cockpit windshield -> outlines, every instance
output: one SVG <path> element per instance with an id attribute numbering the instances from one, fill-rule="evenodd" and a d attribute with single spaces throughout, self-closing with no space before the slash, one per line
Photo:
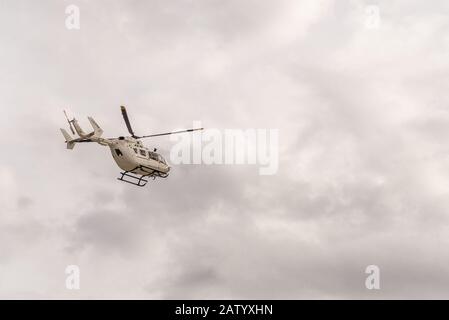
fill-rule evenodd
<path id="1" fill-rule="evenodd" d="M 159 161 L 160 162 L 164 164 L 166 164 L 166 162 L 164 158 L 160 155 L 158 155 Z"/>
<path id="2" fill-rule="evenodd" d="M 157 153 L 156 153 L 149 151 L 148 154 L 150 159 L 152 159 L 158 161 L 158 157 Z"/>
<path id="3" fill-rule="evenodd" d="M 166 164 L 166 162 L 164 158 L 160 155 L 154 152 L 149 151 L 148 154 L 149 154 L 149 158 L 162 163 L 165 164 Z"/>

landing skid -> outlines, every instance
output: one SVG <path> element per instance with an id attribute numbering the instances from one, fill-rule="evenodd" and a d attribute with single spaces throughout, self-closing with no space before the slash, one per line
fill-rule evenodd
<path id="1" fill-rule="evenodd" d="M 168 178 L 168 173 L 163 173 L 159 171 L 156 171 L 148 167 L 142 166 L 137 166 L 137 167 L 133 169 L 128 171 L 120 172 L 121 176 L 121 177 L 117 178 L 118 180 L 132 184 L 140 187 L 144 187 L 147 183 L 149 181 L 144 178 L 150 177 L 149 178 L 157 179 L 155 178 L 157 177 L 164 178 Z M 148 174 L 142 175 L 138 175 L 133 173 L 135 170 L 139 169 L 144 172 L 148 172 Z M 130 178 L 132 179 L 125 179 L 125 177 Z"/>

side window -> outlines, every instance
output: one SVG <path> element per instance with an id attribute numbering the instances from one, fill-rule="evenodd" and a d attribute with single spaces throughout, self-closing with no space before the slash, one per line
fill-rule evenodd
<path id="1" fill-rule="evenodd" d="M 115 149 L 115 151 L 117 155 L 118 156 L 122 156 L 123 155 L 121 151 L 119 150 L 121 149 Z"/>
<path id="2" fill-rule="evenodd" d="M 139 150 L 141 155 L 146 157 L 146 151 L 142 149 Z"/>
<path id="3" fill-rule="evenodd" d="M 138 151 L 137 148 L 133 148 L 134 151 L 137 155 Z"/>

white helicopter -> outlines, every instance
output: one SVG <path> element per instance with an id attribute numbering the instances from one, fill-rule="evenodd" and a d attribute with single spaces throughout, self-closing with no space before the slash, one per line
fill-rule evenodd
<path id="1" fill-rule="evenodd" d="M 156 148 L 152 151 L 143 145 L 140 139 L 202 130 L 204 128 L 199 128 L 163 133 L 141 136 L 136 136 L 133 131 L 125 107 L 121 105 L 121 112 L 128 130 L 131 136 L 126 137 L 120 136 L 117 138 L 102 138 L 103 131 L 98 125 L 92 117 L 87 117 L 94 130 L 87 135 L 82 129 L 76 119 L 69 120 L 65 110 L 64 113 L 69 124 L 70 129 L 73 135 L 78 134 L 79 138 L 72 138 L 66 130 L 61 128 L 61 132 L 66 140 L 67 145 L 67 149 L 73 149 L 76 143 L 95 142 L 101 145 L 109 147 L 113 157 L 118 166 L 124 171 L 119 173 L 122 175 L 116 179 L 141 187 L 145 186 L 149 180 L 144 179 L 151 176 L 154 180 L 157 177 L 164 178 L 168 177 L 170 168 L 166 161 L 160 154 L 156 153 Z"/>

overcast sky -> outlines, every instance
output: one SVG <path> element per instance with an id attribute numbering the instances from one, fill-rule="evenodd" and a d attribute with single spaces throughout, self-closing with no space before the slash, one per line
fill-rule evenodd
<path id="1" fill-rule="evenodd" d="M 123 298 L 127 299 L 310 298 L 449 298 L 449 51 L 449 2 L 409 0 L 331 1 L 188 0 L 182 1 L 1 1 L 0 6 L 0 139 L 2 147 L 0 165 L 0 298 Z M 257 165 L 173 165 L 169 179 L 152 181 L 143 189 L 117 181 L 119 170 L 107 148 L 94 144 L 79 145 L 67 151 L 59 127 L 67 127 L 62 109 L 78 117 L 87 131 L 87 116 L 93 116 L 109 138 L 127 134 L 118 106 L 126 104 L 136 134 L 148 134 L 191 126 L 193 121 L 201 121 L 206 128 L 254 128 L 279 129 L 279 172 L 270 176 L 260 176 Z M 75 264 L 81 268 L 81 290 L 66 290 L 65 266 Z M 381 290 L 365 289 L 365 267 L 374 264 L 381 268 Z M 65 8 L 72 3 L 80 8 L 80 30 L 67 30 Z M 158 147 L 167 159 L 172 142 L 165 136 L 144 141 L 150 147 Z M 369 5 L 379 8 L 380 21 L 373 23 Z"/>

